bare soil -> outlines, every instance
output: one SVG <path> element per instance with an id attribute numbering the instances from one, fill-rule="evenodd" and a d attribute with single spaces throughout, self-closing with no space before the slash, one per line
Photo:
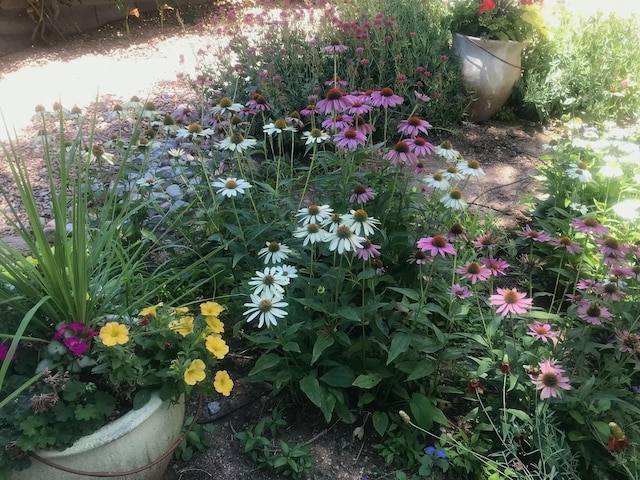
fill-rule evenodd
<path id="1" fill-rule="evenodd" d="M 69 107 L 75 104 L 84 109 L 94 103 L 98 89 L 99 122 L 109 113 L 115 101 L 126 102 L 131 95 L 141 95 L 158 104 L 172 107 L 189 101 L 190 91 L 175 77 L 178 72 L 192 73 L 195 67 L 194 54 L 198 47 L 200 31 L 196 25 L 181 26 L 174 17 L 168 17 L 161 29 L 157 16 L 151 14 L 139 19 L 131 19 L 131 34 L 126 36 L 123 22 L 118 22 L 47 47 L 37 47 L 0 57 L 0 108 L 6 120 L 10 121 L 27 157 L 32 177 L 41 182 L 43 221 L 47 220 L 47 186 L 44 182 L 42 154 L 31 142 L 37 131 L 29 120 L 37 103 L 48 107 L 65 95 Z M 532 193 L 536 187 L 533 177 L 539 164 L 537 158 L 548 139 L 546 129 L 534 123 L 492 121 L 482 124 L 465 124 L 455 131 L 436 130 L 434 142 L 448 139 L 465 158 L 478 160 L 487 175 L 465 190 L 467 199 L 482 213 L 496 213 L 497 222 L 512 225 L 526 216 L 520 201 L 522 193 Z M 215 426 L 207 436 L 210 447 L 187 462 L 173 461 L 163 480 L 247 479 L 256 480 L 279 478 L 258 468 L 242 451 L 233 434 L 254 427 L 261 417 L 286 404 L 286 399 L 271 396 L 269 385 L 245 383 L 243 379 L 255 359 L 250 351 L 231 355 L 224 361 L 236 384 L 230 398 L 216 399 L 220 408 L 214 415 L 208 408 L 211 399 L 204 399 L 198 421 Z M 326 424 L 316 411 L 306 407 L 297 406 L 283 411 L 288 425 L 283 440 L 290 444 L 301 443 L 310 445 L 316 467 L 309 478 L 359 480 L 363 478 L 394 478 L 393 472 L 385 468 L 373 447 L 378 441 L 365 412 L 358 412 L 354 425 Z M 13 185 L 0 149 L 0 187 L 14 199 Z M 7 241 L 15 241 L 10 228 L 0 221 L 0 235 Z M 365 433 L 363 440 L 353 435 L 354 429 L 363 425 Z M 206 19 L 212 12 L 211 7 L 198 11 L 198 18 Z M 0 142 L 8 138 L 0 132 Z M 190 413 L 196 405 L 189 405 Z"/>

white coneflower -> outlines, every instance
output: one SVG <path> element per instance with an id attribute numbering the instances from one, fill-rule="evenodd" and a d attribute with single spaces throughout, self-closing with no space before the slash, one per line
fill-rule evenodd
<path id="1" fill-rule="evenodd" d="M 314 128 L 310 131 L 304 132 L 302 136 L 305 140 L 305 145 L 311 145 L 315 143 L 319 144 L 326 141 L 330 140 L 331 136 L 327 133 L 317 128 Z"/>
<path id="2" fill-rule="evenodd" d="M 300 218 L 300 222 L 304 225 L 311 223 L 315 223 L 320 224 L 331 216 L 333 209 L 328 205 L 323 205 L 319 206 L 314 204 L 307 207 L 303 208 L 299 210 L 296 216 Z"/>
<path id="3" fill-rule="evenodd" d="M 439 156 L 443 158 L 448 163 L 452 163 L 456 162 L 460 159 L 460 155 L 458 151 L 454 150 L 452 144 L 448 141 L 443 141 L 439 146 L 435 147 L 435 153 Z"/>
<path id="4" fill-rule="evenodd" d="M 238 103 L 234 103 L 230 98 L 225 96 L 221 98 L 217 105 L 213 107 L 213 113 L 217 115 L 225 114 L 229 112 L 237 113 L 241 111 L 244 105 Z"/>
<path id="5" fill-rule="evenodd" d="M 175 159 L 179 159 L 180 158 L 186 153 L 184 149 L 180 148 L 172 148 L 168 149 L 167 154 L 171 157 Z"/>
<path id="6" fill-rule="evenodd" d="M 369 237 L 374 234 L 374 230 L 380 223 L 377 219 L 368 216 L 365 210 L 361 209 L 356 210 L 351 210 L 349 214 L 346 214 L 342 217 L 344 225 L 350 227 L 355 234 Z"/>
<path id="7" fill-rule="evenodd" d="M 125 109 L 134 110 L 141 110 L 144 106 L 139 97 L 135 96 L 132 96 L 131 98 L 124 106 Z"/>
<path id="8" fill-rule="evenodd" d="M 481 167 L 480 168 L 480 164 L 477 160 L 473 160 L 473 159 L 466 162 L 461 162 L 457 164 L 457 168 L 459 173 L 463 175 L 467 175 L 470 177 L 479 178 L 485 175 L 485 173 Z"/>
<path id="9" fill-rule="evenodd" d="M 265 324 L 268 327 L 277 325 L 277 318 L 284 318 L 289 312 L 281 309 L 288 306 L 281 296 L 271 296 L 263 292 L 261 295 L 251 294 L 250 297 L 251 301 L 243 305 L 250 308 L 243 314 L 247 317 L 247 323 L 257 318 L 259 319 L 258 328 L 262 328 Z"/>
<path id="10" fill-rule="evenodd" d="M 458 182 L 463 180 L 464 176 L 460 173 L 455 165 L 450 165 L 445 169 L 440 169 L 438 173 L 441 173 L 444 178 L 450 182 Z"/>
<path id="11" fill-rule="evenodd" d="M 281 275 L 277 272 L 276 267 L 266 267 L 262 272 L 256 271 L 256 275 L 247 283 L 254 288 L 253 293 L 258 295 L 264 292 L 265 293 L 272 297 L 277 295 L 281 295 L 284 291 L 284 286 L 288 285 L 290 282 L 289 278 Z"/>
<path id="12" fill-rule="evenodd" d="M 220 179 L 217 181 L 212 183 L 212 186 L 220 188 L 216 193 L 220 193 L 228 198 L 235 197 L 239 194 L 242 195 L 244 194 L 246 189 L 252 188 L 252 185 L 248 182 L 242 179 L 232 178 L 227 178 L 226 180 Z"/>
<path id="13" fill-rule="evenodd" d="M 211 128 L 204 128 L 200 125 L 196 123 L 191 123 L 188 127 L 184 127 L 179 129 L 176 134 L 176 138 L 183 140 L 184 139 L 188 139 L 195 140 L 205 138 L 212 136 L 214 132 Z"/>
<path id="14" fill-rule="evenodd" d="M 268 135 L 272 136 L 276 134 L 281 134 L 285 130 L 287 130 L 287 122 L 283 119 L 279 119 L 274 122 L 264 125 L 263 132 L 268 134 Z"/>
<path id="15" fill-rule="evenodd" d="M 258 257 L 264 257 L 264 263 L 266 264 L 270 263 L 277 264 L 282 262 L 287 259 L 289 254 L 291 253 L 291 249 L 287 245 L 277 242 L 274 241 L 270 242 L 266 242 L 266 247 L 262 248 L 258 253 Z"/>
<path id="16" fill-rule="evenodd" d="M 240 133 L 235 133 L 216 144 L 220 150 L 226 150 L 242 152 L 246 150 L 255 146 L 258 140 L 252 139 L 245 139 Z"/>
<path id="17" fill-rule="evenodd" d="M 143 176 L 136 180 L 135 184 L 142 188 L 148 187 L 152 187 L 160 180 L 155 177 L 151 173 L 147 172 Z"/>
<path id="18" fill-rule="evenodd" d="M 447 191 L 450 187 L 449 181 L 445 178 L 442 173 L 436 172 L 436 173 L 424 177 L 422 182 L 429 187 L 441 191 Z"/>
<path id="19" fill-rule="evenodd" d="M 333 251 L 337 250 L 340 255 L 346 251 L 354 251 L 363 248 L 363 243 L 365 238 L 354 234 L 351 228 L 346 225 L 341 225 L 336 228 L 334 232 L 331 232 L 328 238 L 329 242 L 329 250 Z"/>
<path id="20" fill-rule="evenodd" d="M 279 265 L 275 267 L 277 273 L 282 276 L 286 277 L 290 279 L 293 279 L 298 277 L 297 272 L 298 272 L 295 266 L 285 264 L 283 265 Z"/>
<path id="21" fill-rule="evenodd" d="M 326 242 L 328 238 L 328 233 L 324 230 L 316 223 L 308 223 L 303 226 L 298 228 L 293 234 L 294 237 L 299 238 L 303 238 L 303 245 L 319 243 Z"/>
<path id="22" fill-rule="evenodd" d="M 445 207 L 454 209 L 455 210 L 462 210 L 466 208 L 467 204 L 462 198 L 462 193 L 459 189 L 454 189 L 440 199 L 440 202 L 444 204 Z"/>
<path id="23" fill-rule="evenodd" d="M 567 174 L 570 178 L 579 180 L 582 183 L 587 183 L 592 180 L 592 176 L 588 169 L 588 165 L 584 162 L 579 162 L 578 164 L 572 163 L 566 171 Z"/>

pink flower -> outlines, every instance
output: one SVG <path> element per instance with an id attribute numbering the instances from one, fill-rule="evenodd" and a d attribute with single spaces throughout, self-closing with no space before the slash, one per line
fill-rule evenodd
<path id="1" fill-rule="evenodd" d="M 8 354 L 10 346 L 9 344 L 4 342 L 0 342 L 0 362 L 4 361 L 6 358 Z M 12 355 L 12 360 L 15 360 L 16 356 L 16 355 L 15 351 L 13 357 Z"/>
<path id="2" fill-rule="evenodd" d="M 357 130 L 365 135 L 369 135 L 373 133 L 374 129 L 371 124 L 367 123 L 367 121 L 360 115 L 356 115 L 353 119 L 353 123 Z"/>
<path id="3" fill-rule="evenodd" d="M 482 234 L 472 241 L 472 245 L 476 248 L 485 248 L 491 250 L 497 246 L 498 239 L 494 235 L 492 232 L 487 232 Z"/>
<path id="4" fill-rule="evenodd" d="M 498 306 L 496 312 L 501 314 L 503 317 L 510 313 L 517 314 L 522 314 L 527 312 L 532 307 L 532 299 L 525 298 L 526 294 L 513 289 L 507 289 L 497 288 L 497 294 L 489 296 L 490 305 Z"/>
<path id="5" fill-rule="evenodd" d="M 406 164 L 411 165 L 415 165 L 418 163 L 418 159 L 416 155 L 410 151 L 409 144 L 405 141 L 400 141 L 383 157 L 388 160 L 394 165 Z"/>
<path id="6" fill-rule="evenodd" d="M 247 102 L 246 105 L 251 113 L 263 112 L 271 110 L 271 105 L 266 101 L 265 97 L 257 93 L 253 95 L 252 99 Z"/>
<path id="7" fill-rule="evenodd" d="M 594 280 L 592 279 L 580 279 L 576 284 L 576 289 L 584 292 L 587 291 L 594 290 L 594 291 L 598 288 L 600 284 Z"/>
<path id="8" fill-rule="evenodd" d="M 459 284 L 455 284 L 446 292 L 460 299 L 464 299 L 473 296 L 472 291 L 466 286 L 460 286 Z"/>
<path id="9" fill-rule="evenodd" d="M 640 339 L 636 333 L 631 333 L 627 330 L 623 330 L 615 329 L 616 337 L 619 343 L 618 351 L 622 352 L 626 352 L 636 355 L 640 350 Z"/>
<path id="10" fill-rule="evenodd" d="M 532 336 L 537 339 L 545 343 L 548 342 L 557 343 L 557 339 L 558 333 L 553 331 L 550 324 L 542 324 L 535 322 L 528 325 L 529 330 L 527 334 Z"/>
<path id="11" fill-rule="evenodd" d="M 334 141 L 338 147 L 345 148 L 352 150 L 356 149 L 359 146 L 363 146 L 366 142 L 366 136 L 361 132 L 352 128 L 348 128 L 343 130 L 334 136 Z"/>
<path id="12" fill-rule="evenodd" d="M 511 266 L 505 261 L 500 259 L 495 259 L 492 255 L 488 258 L 481 258 L 480 262 L 489 269 L 494 276 L 505 275 L 505 270 Z"/>
<path id="13" fill-rule="evenodd" d="M 317 108 L 315 104 L 308 104 L 304 110 L 303 108 L 300 112 L 301 115 L 306 116 L 311 116 L 315 114 L 319 113 Z"/>
<path id="14" fill-rule="evenodd" d="M 337 88 L 331 88 L 327 93 L 325 98 L 317 102 L 316 107 L 319 112 L 325 114 L 330 114 L 334 112 L 342 112 L 348 109 L 353 102 L 351 96 L 345 94 Z"/>
<path id="15" fill-rule="evenodd" d="M 362 248 L 358 248 L 353 252 L 356 257 L 366 261 L 370 258 L 380 257 L 380 250 L 381 246 L 373 244 L 369 239 L 365 239 L 362 243 Z"/>
<path id="16" fill-rule="evenodd" d="M 619 301 L 625 298 L 626 294 L 625 292 L 618 288 L 617 282 L 611 282 L 611 281 L 598 286 L 600 287 L 596 290 L 604 300 L 609 301 Z"/>
<path id="17" fill-rule="evenodd" d="M 348 113 L 352 115 L 362 115 L 370 112 L 374 108 L 369 105 L 365 103 L 358 99 L 353 102 L 353 104 L 348 108 Z"/>
<path id="18" fill-rule="evenodd" d="M 529 225 L 526 225 L 524 229 L 516 234 L 523 238 L 528 239 L 539 242 L 546 242 L 552 239 L 551 235 L 543 231 L 532 230 Z"/>
<path id="19" fill-rule="evenodd" d="M 433 127 L 426 121 L 414 116 L 412 116 L 405 120 L 402 120 L 397 130 L 404 135 L 414 137 L 422 133 L 426 135 L 429 129 Z"/>
<path id="20" fill-rule="evenodd" d="M 587 233 L 597 235 L 605 235 L 609 233 L 609 229 L 601 224 L 599 222 L 595 217 L 590 216 L 583 219 L 575 219 L 571 224 L 577 231 L 583 233 Z"/>
<path id="21" fill-rule="evenodd" d="M 562 238 L 552 240 L 551 243 L 554 247 L 554 249 L 564 249 L 571 254 L 576 254 L 582 252 L 582 248 L 579 243 L 574 242 L 567 236 L 560 237 Z"/>
<path id="22" fill-rule="evenodd" d="M 336 130 L 341 129 L 345 129 L 351 127 L 353 123 L 353 119 L 351 116 L 347 115 L 336 114 L 322 122 L 321 125 L 324 129 Z"/>
<path id="23" fill-rule="evenodd" d="M 429 262 L 433 261 L 433 257 L 430 257 L 425 254 L 427 253 L 422 250 L 419 249 L 415 251 L 414 252 L 407 260 L 408 263 L 413 263 L 421 265 L 427 264 Z"/>
<path id="24" fill-rule="evenodd" d="M 67 348 L 76 356 L 80 356 L 88 350 L 88 344 L 76 336 L 73 336 L 65 338 L 64 343 Z"/>
<path id="25" fill-rule="evenodd" d="M 360 183 L 354 188 L 349 200 L 350 202 L 365 203 L 370 200 L 374 199 L 376 195 L 374 191 L 370 187 L 366 187 Z"/>
<path id="26" fill-rule="evenodd" d="M 603 254 L 611 259 L 620 258 L 624 257 L 628 249 L 625 245 L 621 245 L 619 241 L 615 237 L 611 236 L 607 236 L 603 238 L 599 238 L 595 240 L 600 246 L 600 250 Z"/>
<path id="27" fill-rule="evenodd" d="M 424 102 L 430 102 L 431 98 L 426 95 L 423 94 L 417 91 L 414 91 L 414 94 L 416 98 Z"/>
<path id="28" fill-rule="evenodd" d="M 374 107 L 392 108 L 403 103 L 404 99 L 400 96 L 396 95 L 392 89 L 388 87 L 384 87 L 379 91 L 375 91 L 371 93 L 371 102 Z"/>
<path id="29" fill-rule="evenodd" d="M 428 251 L 433 258 L 439 254 L 443 256 L 443 257 L 447 254 L 455 255 L 456 251 L 454 247 L 448 242 L 444 236 L 440 235 L 436 235 L 432 237 L 427 237 L 420 239 L 417 243 L 417 247 L 423 251 L 427 252 Z"/>
<path id="30" fill-rule="evenodd" d="M 425 164 L 421 161 L 419 161 L 415 166 L 413 171 L 415 175 L 425 174 L 429 171 L 427 169 Z"/>
<path id="31" fill-rule="evenodd" d="M 605 307 L 601 307 L 597 302 L 591 302 L 586 300 L 581 302 L 578 308 L 578 317 L 589 324 L 596 325 L 602 325 L 603 321 L 608 321 L 614 316 Z"/>
<path id="32" fill-rule="evenodd" d="M 463 274 L 462 279 L 468 278 L 471 279 L 471 283 L 474 284 L 478 281 L 482 281 L 486 280 L 491 276 L 491 272 L 488 268 L 483 265 L 479 263 L 474 261 L 470 261 L 463 266 L 455 268 L 455 272 L 458 273 Z"/>
<path id="33" fill-rule="evenodd" d="M 417 156 L 427 156 L 431 154 L 435 151 L 435 147 L 431 143 L 427 141 L 422 137 L 417 136 L 417 137 L 404 140 L 409 146 L 410 151 Z"/>
<path id="34" fill-rule="evenodd" d="M 540 372 L 536 376 L 532 376 L 531 379 L 536 385 L 536 389 L 541 391 L 540 398 L 543 400 L 552 397 L 560 397 L 560 393 L 559 389 L 569 390 L 573 388 L 568 383 L 569 379 L 561 375 L 566 371 L 558 365 L 555 360 L 544 360 L 539 363 L 539 368 Z"/>

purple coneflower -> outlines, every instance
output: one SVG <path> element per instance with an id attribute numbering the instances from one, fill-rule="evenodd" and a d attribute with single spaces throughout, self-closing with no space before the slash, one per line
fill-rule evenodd
<path id="1" fill-rule="evenodd" d="M 482 234 L 472 241 L 472 245 L 476 248 L 482 248 L 490 250 L 494 249 L 498 244 L 498 240 L 492 232 L 487 232 Z"/>
<path id="2" fill-rule="evenodd" d="M 599 286 L 597 292 L 603 300 L 608 301 L 619 301 L 625 298 L 626 293 L 618 287 L 617 282 L 613 281 L 609 281 Z"/>
<path id="3" fill-rule="evenodd" d="M 477 281 L 482 281 L 486 280 L 491 276 L 491 272 L 488 268 L 483 265 L 479 263 L 474 261 L 470 261 L 463 266 L 457 267 L 454 272 L 462 274 L 462 279 L 469 278 L 474 285 Z"/>
<path id="4" fill-rule="evenodd" d="M 359 99 L 355 99 L 349 108 L 348 113 L 352 115 L 363 115 L 370 112 L 374 108 L 366 103 L 365 103 Z"/>
<path id="5" fill-rule="evenodd" d="M 413 137 L 417 136 L 421 133 L 426 135 L 429 129 L 433 127 L 426 121 L 414 116 L 407 119 L 400 122 L 398 129 L 399 132 L 407 136 Z"/>
<path id="6" fill-rule="evenodd" d="M 527 334 L 545 343 L 550 342 L 557 343 L 557 339 L 558 333 L 552 330 L 551 324 L 542 324 L 535 322 L 528 325 L 529 330 Z"/>
<path id="7" fill-rule="evenodd" d="M 448 242 L 444 236 L 440 235 L 434 235 L 436 236 L 421 238 L 417 243 L 417 247 L 423 251 L 428 252 L 433 258 L 439 254 L 443 256 L 443 257 L 447 254 L 456 255 L 456 250 L 453 245 Z"/>
<path id="8" fill-rule="evenodd" d="M 363 133 L 352 128 L 348 128 L 341 131 L 334 136 L 334 141 L 338 147 L 345 148 L 352 150 L 364 145 L 366 142 L 366 137 Z"/>
<path id="9" fill-rule="evenodd" d="M 431 154 L 435 151 L 435 147 L 432 144 L 422 137 L 417 137 L 404 140 L 409 146 L 411 152 L 412 152 L 417 156 L 427 156 Z"/>
<path id="10" fill-rule="evenodd" d="M 546 242 L 552 239 L 551 235 L 543 231 L 532 230 L 530 226 L 526 225 L 522 231 L 515 233 L 519 236 L 526 239 L 530 239 L 534 241 L 541 242 Z"/>
<path id="11" fill-rule="evenodd" d="M 627 330 L 623 330 L 615 329 L 616 337 L 619 343 L 618 351 L 623 352 L 627 352 L 635 355 L 640 352 L 640 339 L 636 333 L 631 333 Z"/>
<path id="12" fill-rule="evenodd" d="M 465 299 L 474 295 L 472 292 L 467 286 L 462 286 L 458 284 L 453 284 L 447 293 L 460 299 Z"/>
<path id="13" fill-rule="evenodd" d="M 622 258 L 627 253 L 628 249 L 625 245 L 621 245 L 619 241 L 615 237 L 611 236 L 607 236 L 603 238 L 595 239 L 596 243 L 600 245 L 600 251 L 606 256 L 610 258 Z"/>
<path id="14" fill-rule="evenodd" d="M 414 252 L 407 260 L 408 263 L 414 263 L 419 265 L 423 265 L 433 260 L 433 257 L 430 257 L 422 250 L 419 249 L 415 251 Z"/>
<path id="15" fill-rule="evenodd" d="M 380 250 L 381 246 L 373 244 L 369 239 L 365 238 L 365 239 L 362 243 L 362 247 L 357 249 L 354 253 L 356 257 L 366 261 L 370 258 L 380 257 Z"/>
<path id="16" fill-rule="evenodd" d="M 390 108 L 394 107 L 403 103 L 404 99 L 400 96 L 396 95 L 392 89 L 388 87 L 384 87 L 379 91 L 375 91 L 371 93 L 371 102 L 372 106 L 377 107 Z"/>
<path id="17" fill-rule="evenodd" d="M 527 312 L 532 307 L 532 299 L 526 298 L 526 294 L 513 289 L 509 289 L 497 288 L 497 294 L 489 296 L 490 304 L 498 307 L 496 311 L 498 313 L 502 316 L 505 316 L 510 313 L 517 314 L 522 314 Z"/>
<path id="18" fill-rule="evenodd" d="M 337 88 L 332 88 L 328 90 L 325 98 L 317 102 L 316 107 L 319 112 L 323 114 L 330 114 L 334 112 L 342 112 L 349 108 L 353 102 L 351 97 L 345 94 Z"/>
<path id="19" fill-rule="evenodd" d="M 252 99 L 247 102 L 246 106 L 251 113 L 265 112 L 271 110 L 271 105 L 267 101 L 265 97 L 257 93 L 253 95 Z"/>
<path id="20" fill-rule="evenodd" d="M 337 38 L 333 38 L 328 46 L 322 47 L 321 51 L 324 53 L 332 53 L 330 54 L 339 53 L 343 53 L 349 50 L 349 46 L 343 45 L 341 41 Z"/>
<path id="21" fill-rule="evenodd" d="M 561 238 L 552 240 L 551 243 L 554 247 L 554 249 L 565 249 L 568 253 L 572 254 L 576 254 L 582 252 L 582 248 L 580 244 L 574 242 L 567 236 L 562 236 Z"/>
<path id="22" fill-rule="evenodd" d="M 409 146 L 406 141 L 400 141 L 395 144 L 395 146 L 383 157 L 389 161 L 395 166 L 403 164 L 414 165 L 418 163 L 418 159 L 416 155 L 410 151 Z"/>
<path id="23" fill-rule="evenodd" d="M 349 200 L 350 202 L 365 203 L 370 200 L 374 199 L 376 195 L 374 191 L 369 187 L 359 184 L 354 188 Z"/>
<path id="24" fill-rule="evenodd" d="M 609 233 L 609 229 L 601 224 L 594 216 L 590 216 L 583 219 L 575 219 L 571 224 L 578 232 L 591 234 L 598 235 L 605 235 Z"/>
<path id="25" fill-rule="evenodd" d="M 536 385 L 536 389 L 541 391 L 540 398 L 543 400 L 552 397 L 560 397 L 560 393 L 559 389 L 569 390 L 573 388 L 568 383 L 569 379 L 561 375 L 566 371 L 559 366 L 555 360 L 550 359 L 548 360 L 544 360 L 539 363 L 539 372 L 535 377 L 531 377 L 531 379 Z"/>
<path id="26" fill-rule="evenodd" d="M 579 318 L 588 323 L 594 325 L 602 325 L 604 321 L 608 321 L 614 316 L 606 308 L 601 306 L 596 302 L 585 300 L 580 303 L 578 307 L 578 314 Z"/>
<path id="27" fill-rule="evenodd" d="M 488 258 L 484 257 L 480 258 L 480 262 L 491 271 L 492 275 L 497 276 L 502 275 L 506 275 L 504 270 L 511 266 L 505 261 L 500 259 L 497 259 L 490 255 Z"/>

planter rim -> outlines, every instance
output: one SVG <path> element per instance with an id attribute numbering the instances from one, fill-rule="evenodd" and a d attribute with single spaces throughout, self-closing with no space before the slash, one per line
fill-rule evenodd
<path id="1" fill-rule="evenodd" d="M 462 33 L 456 32 L 455 35 L 472 41 L 473 43 L 478 42 L 482 42 L 500 44 L 509 43 L 518 44 L 529 43 L 529 40 L 520 41 L 510 40 L 506 40 L 484 39 L 471 35 L 467 35 Z"/>
<path id="2" fill-rule="evenodd" d="M 163 406 L 164 402 L 160 397 L 158 393 L 154 392 L 151 396 L 150 400 L 142 407 L 136 410 L 132 409 L 117 419 L 105 425 L 89 435 L 82 437 L 71 446 L 66 449 L 61 451 L 53 450 L 45 450 L 36 452 L 38 456 L 49 459 L 80 454 L 90 449 L 93 449 L 107 444 L 121 437 L 123 431 L 128 432 L 133 430 L 145 421 L 156 411 Z"/>

